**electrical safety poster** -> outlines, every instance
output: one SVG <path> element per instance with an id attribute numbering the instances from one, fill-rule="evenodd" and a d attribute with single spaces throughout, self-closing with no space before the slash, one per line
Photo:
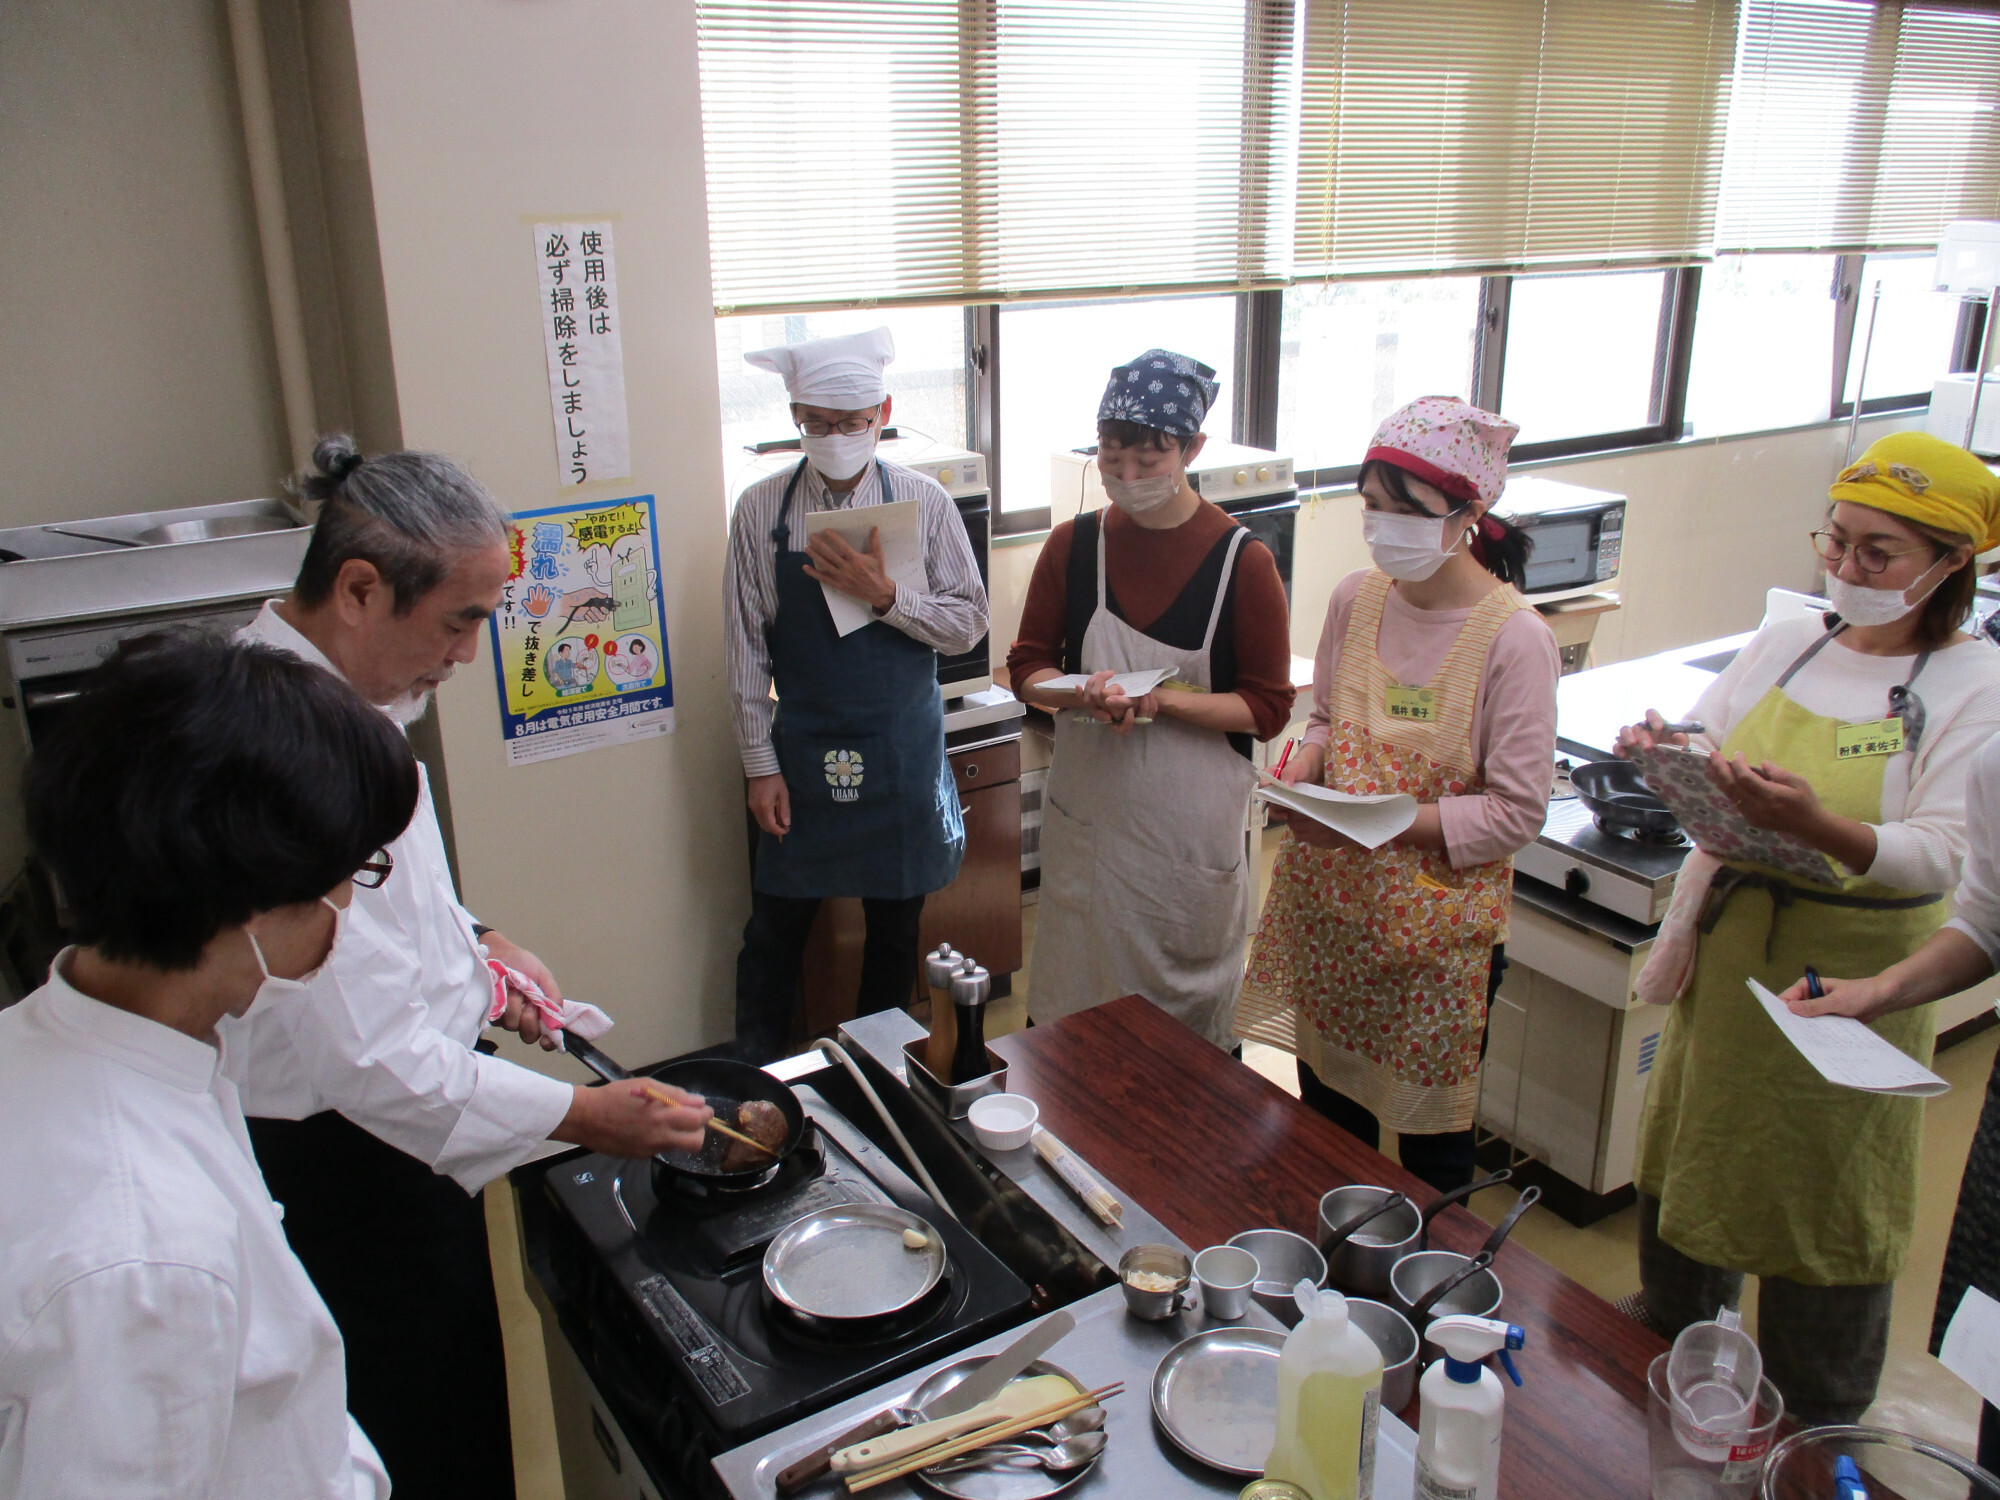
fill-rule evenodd
<path id="1" fill-rule="evenodd" d="M 516 514 L 510 525 L 513 569 L 490 625 L 508 761 L 520 765 L 661 735 L 673 730 L 672 678 L 659 593 L 659 551 L 654 496 L 647 495 L 607 502 L 567 505 Z"/>

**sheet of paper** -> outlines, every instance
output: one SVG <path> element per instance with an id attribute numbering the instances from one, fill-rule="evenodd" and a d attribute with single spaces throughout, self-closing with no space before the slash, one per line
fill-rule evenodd
<path id="1" fill-rule="evenodd" d="M 533 225 L 538 269 L 539 318 L 544 336 L 559 482 L 566 486 L 626 476 L 630 473 L 628 415 L 622 354 L 622 317 L 618 307 L 612 222 L 542 222 Z"/>
<path id="2" fill-rule="evenodd" d="M 1300 813 L 1332 828 L 1365 848 L 1376 849 L 1408 828 L 1415 820 L 1418 804 L 1414 797 L 1404 794 L 1365 796 L 1347 794 L 1319 786 L 1306 785 L 1288 786 L 1273 779 L 1262 780 L 1255 795 L 1268 802 Z"/>
<path id="3" fill-rule="evenodd" d="M 921 534 L 920 504 L 916 499 L 846 510 L 833 510 L 810 513 L 806 519 L 807 539 L 834 531 L 858 551 L 867 551 L 871 530 L 879 529 L 885 569 L 891 581 L 920 589 L 929 588 Z M 877 619 L 867 603 L 822 583 L 823 593 L 839 634 L 845 636 Z"/>
<path id="4" fill-rule="evenodd" d="M 1938 1354 L 1942 1364 L 1972 1387 L 1988 1404 L 2000 1405 L 2000 1303 L 1975 1287 L 1968 1287 L 1948 1326 Z"/>
<path id="5" fill-rule="evenodd" d="M 1813 1067 L 1830 1082 L 1857 1090 L 1914 1097 L 1931 1097 L 1949 1091 L 1946 1082 L 1853 1018 L 1836 1016 L 1802 1017 L 1795 1015 L 1779 998 L 1753 978 L 1745 981 L 1772 1020 Z"/>
<path id="6" fill-rule="evenodd" d="M 1111 684 L 1121 689 L 1128 698 L 1139 698 L 1150 692 L 1172 675 L 1174 668 L 1166 668 L 1137 670 L 1114 674 L 1110 680 Z M 1041 681 L 1035 685 L 1036 691 L 1080 693 L 1093 674 L 1075 673 Z"/>

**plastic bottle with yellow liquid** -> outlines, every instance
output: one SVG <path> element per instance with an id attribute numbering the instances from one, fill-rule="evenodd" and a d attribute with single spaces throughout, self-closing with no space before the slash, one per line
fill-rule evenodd
<path id="1" fill-rule="evenodd" d="M 1293 1290 L 1302 1318 L 1284 1343 L 1280 1358 L 1277 1432 L 1264 1477 L 1296 1484 L 1314 1500 L 1372 1500 L 1383 1361 L 1372 1340 L 1349 1320 L 1345 1297 L 1301 1279 Z"/>

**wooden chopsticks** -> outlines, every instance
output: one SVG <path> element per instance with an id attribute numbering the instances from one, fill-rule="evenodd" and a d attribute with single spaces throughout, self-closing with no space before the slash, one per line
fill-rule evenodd
<path id="1" fill-rule="evenodd" d="M 765 1153 L 775 1159 L 780 1154 L 769 1146 L 712 1117 L 706 1123 L 707 1127 L 735 1140 Z M 649 1096 L 660 1102 L 677 1106 L 684 1102 L 674 1098 L 649 1079 L 641 1079 L 642 1085 Z"/>
<path id="2" fill-rule="evenodd" d="M 1000 1442 L 1074 1414 L 1122 1392 L 1124 1382 L 1115 1382 L 1091 1391 L 1059 1400 L 1023 1417 L 1005 1421 L 941 1443 L 880 1468 L 847 1477 L 849 1493 L 856 1493 L 985 1446 Z"/>

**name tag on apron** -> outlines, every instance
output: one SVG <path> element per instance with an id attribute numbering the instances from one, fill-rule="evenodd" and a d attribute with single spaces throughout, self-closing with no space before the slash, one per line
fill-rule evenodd
<path id="1" fill-rule="evenodd" d="M 1410 721 L 1430 721 L 1434 718 L 1435 692 L 1428 688 L 1416 688 L 1391 685 L 1385 689 L 1385 708 L 1389 718 Z"/>
<path id="2" fill-rule="evenodd" d="M 1885 719 L 1835 727 L 1836 760 L 1888 755 L 1900 752 L 1904 747 L 1904 727 L 1901 718 Z"/>

